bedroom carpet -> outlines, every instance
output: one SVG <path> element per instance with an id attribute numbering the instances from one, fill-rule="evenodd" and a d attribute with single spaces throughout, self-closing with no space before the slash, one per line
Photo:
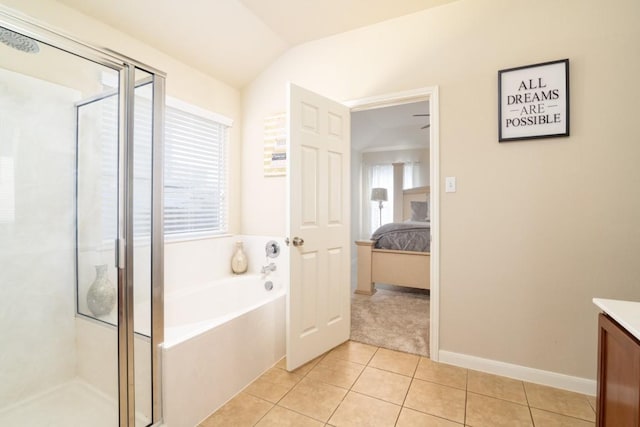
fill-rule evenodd
<path id="1" fill-rule="evenodd" d="M 380 289 L 372 296 L 353 294 L 351 308 L 351 340 L 386 348 L 425 356 L 429 356 L 429 293 L 420 291 L 384 289 Z"/>

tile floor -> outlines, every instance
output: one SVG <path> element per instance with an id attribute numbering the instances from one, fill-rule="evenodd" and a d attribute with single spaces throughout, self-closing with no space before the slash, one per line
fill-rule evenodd
<path id="1" fill-rule="evenodd" d="M 200 427 L 227 426 L 350 426 L 445 427 L 468 426 L 478 427 L 523 426 L 550 427 L 582 427 L 595 426 L 595 398 L 548 387 L 433 362 L 428 358 L 349 341 L 291 373 L 286 372 L 283 360 L 251 384 L 242 392 L 200 424 Z"/>

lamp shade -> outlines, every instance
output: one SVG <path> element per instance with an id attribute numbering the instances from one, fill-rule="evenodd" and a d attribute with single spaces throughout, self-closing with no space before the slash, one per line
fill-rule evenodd
<path id="1" fill-rule="evenodd" d="M 387 201 L 387 189 L 385 188 L 372 188 L 371 195 L 371 200 L 374 201 Z"/>

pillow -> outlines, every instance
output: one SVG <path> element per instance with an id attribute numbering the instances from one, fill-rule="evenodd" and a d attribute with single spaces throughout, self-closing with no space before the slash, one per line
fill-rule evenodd
<path id="1" fill-rule="evenodd" d="M 415 221 L 424 222 L 428 220 L 428 202 L 424 201 L 411 201 L 411 221 Z"/>

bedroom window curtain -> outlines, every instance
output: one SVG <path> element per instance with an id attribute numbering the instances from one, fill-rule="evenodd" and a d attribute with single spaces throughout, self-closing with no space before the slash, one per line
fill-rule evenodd
<path id="1" fill-rule="evenodd" d="M 404 162 L 403 175 L 403 189 L 410 189 L 415 187 L 418 180 L 417 177 L 419 162 Z"/>
<path id="2" fill-rule="evenodd" d="M 363 214 L 363 225 L 362 230 L 365 238 L 369 238 L 374 231 L 380 226 L 380 217 L 379 204 L 370 200 L 371 192 L 371 188 L 387 188 L 388 202 L 383 202 L 382 217 L 382 224 L 393 222 L 393 168 L 392 164 L 377 164 L 375 165 L 365 165 L 364 181 Z"/>

